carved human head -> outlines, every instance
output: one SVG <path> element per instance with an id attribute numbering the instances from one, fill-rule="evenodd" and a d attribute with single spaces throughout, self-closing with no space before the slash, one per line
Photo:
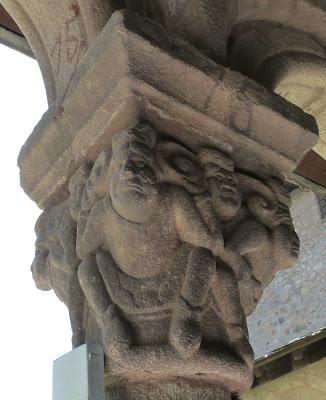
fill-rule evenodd
<path id="1" fill-rule="evenodd" d="M 190 193 L 198 193 L 203 192 L 205 188 L 204 183 L 204 176 L 203 171 L 197 159 L 196 155 L 178 143 L 166 140 L 162 140 L 156 147 L 156 159 L 160 172 L 160 181 L 185 188 Z"/>
<path id="2" fill-rule="evenodd" d="M 147 214 L 148 210 L 145 206 L 149 204 L 156 197 L 157 191 L 157 177 L 154 169 L 153 150 L 156 144 L 157 138 L 157 134 L 148 123 L 142 123 L 131 129 L 119 133 L 114 136 L 112 142 L 112 156 L 109 168 L 109 190 L 111 199 L 113 206 L 122 216 L 132 220 L 142 219 Z"/>
<path id="3" fill-rule="evenodd" d="M 68 201 L 58 206 L 54 207 L 42 213 L 36 224 L 35 231 L 37 236 L 35 257 L 32 266 L 32 274 L 38 288 L 45 290 L 49 290 L 53 288 L 62 300 L 66 300 L 66 287 L 67 275 L 76 270 L 80 261 L 76 254 L 76 223 L 71 219 Z"/>
<path id="4" fill-rule="evenodd" d="M 272 231 L 274 247 L 274 256 L 276 260 L 276 266 L 279 266 L 279 269 L 284 269 L 293 266 L 298 260 L 300 248 L 300 242 L 293 225 L 290 210 L 291 201 L 290 197 L 282 183 L 276 180 L 271 180 L 269 184 L 277 200 L 277 209 L 275 215 L 273 227 Z"/>
<path id="5" fill-rule="evenodd" d="M 241 206 L 241 195 L 238 180 L 234 170 L 234 164 L 231 158 L 222 152 L 218 150 L 210 148 L 206 148 L 200 151 L 199 156 L 200 161 L 204 168 L 207 181 L 212 197 L 215 210 L 222 222 L 227 222 L 236 216 Z"/>

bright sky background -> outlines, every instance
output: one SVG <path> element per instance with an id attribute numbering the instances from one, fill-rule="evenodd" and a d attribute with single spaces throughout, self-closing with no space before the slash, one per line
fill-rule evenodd
<path id="1" fill-rule="evenodd" d="M 0 159 L 0 167 L 2 179 L 0 202 L 0 207 L 2 214 L 0 236 L 2 253 L 1 258 L 0 302 L 1 321 L 0 325 L 1 361 L 1 399 L 52 400 L 52 361 L 70 350 L 70 329 L 67 310 L 63 304 L 58 301 L 53 292 L 43 292 L 35 288 L 30 269 L 34 254 L 34 226 L 40 211 L 19 186 L 19 171 L 16 165 L 16 160 L 21 147 L 47 108 L 46 96 L 42 78 L 37 62 L 17 52 L 0 45 L 0 97 L 2 148 L 2 155 Z"/>

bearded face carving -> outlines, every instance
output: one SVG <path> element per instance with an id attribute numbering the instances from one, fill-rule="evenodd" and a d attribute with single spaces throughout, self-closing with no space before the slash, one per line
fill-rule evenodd
<path id="1" fill-rule="evenodd" d="M 131 132 L 126 131 L 114 138 L 112 143 L 113 153 L 109 169 L 110 180 L 109 187 L 109 194 L 112 202 L 112 206 L 125 218 L 138 223 L 139 219 L 146 218 L 146 206 L 155 198 L 157 191 L 157 178 L 153 166 L 153 159 L 152 150 L 156 142 L 156 132 L 147 125 L 141 125 Z"/>
<path id="2" fill-rule="evenodd" d="M 224 222 L 227 222 L 231 220 L 238 214 L 241 204 L 241 196 L 238 181 L 234 169 L 234 165 L 231 159 L 221 152 L 214 149 L 204 149 L 199 153 L 199 157 L 204 168 L 208 186 L 210 192 L 212 197 L 214 208 L 219 219 Z"/>
<path id="3" fill-rule="evenodd" d="M 85 341 L 83 313 L 84 309 L 84 297 L 79 284 L 77 274 L 80 261 L 76 253 L 76 232 L 77 228 L 76 223 L 71 215 L 70 204 L 68 200 L 60 205 L 44 212 L 39 218 L 36 224 L 35 230 L 37 235 L 35 257 L 32 266 L 32 273 L 37 287 L 43 290 L 49 290 L 53 289 L 60 300 L 64 302 L 68 307 L 73 335 L 72 339 L 72 343 L 74 347 L 78 346 Z M 73 202 L 73 216 L 76 208 Z"/>

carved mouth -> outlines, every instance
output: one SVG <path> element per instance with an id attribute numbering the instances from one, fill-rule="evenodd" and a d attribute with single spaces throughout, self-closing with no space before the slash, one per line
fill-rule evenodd
<path id="1" fill-rule="evenodd" d="M 137 193 L 143 194 L 143 187 L 139 184 L 132 180 L 128 180 L 128 179 L 124 181 L 125 189 L 130 190 L 134 192 L 139 192 Z"/>
<path id="2" fill-rule="evenodd" d="M 228 199 L 235 200 L 237 197 L 237 191 L 233 188 L 229 186 L 226 186 L 222 185 L 221 188 L 222 194 L 221 192 L 221 197 L 224 199 Z"/>

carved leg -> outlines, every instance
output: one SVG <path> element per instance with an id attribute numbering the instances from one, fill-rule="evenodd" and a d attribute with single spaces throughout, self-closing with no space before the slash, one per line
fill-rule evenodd
<path id="1" fill-rule="evenodd" d="M 212 253 L 208 250 L 204 248 L 196 248 L 189 254 L 186 276 L 181 291 L 181 295 L 173 313 L 170 330 L 170 343 L 183 358 L 190 358 L 200 347 L 202 337 L 201 333 L 200 322 L 201 316 L 215 273 L 215 259 Z"/>
<path id="2" fill-rule="evenodd" d="M 128 363 L 129 355 L 128 355 L 131 344 L 131 337 L 128 333 L 128 326 L 119 309 L 115 304 L 111 304 L 108 309 L 103 320 L 102 339 L 104 350 L 107 356 L 113 360 L 119 363 L 126 364 Z"/>
<path id="3" fill-rule="evenodd" d="M 118 307 L 112 302 L 103 314 L 101 326 L 102 332 L 102 341 L 105 353 L 111 359 L 119 363 L 124 364 L 128 363 L 129 354 L 129 350 L 132 343 L 130 327 Z M 107 295 L 110 290 L 110 284 L 112 280 L 112 276 L 110 275 L 111 267 L 114 266 L 114 270 L 118 268 L 110 253 L 106 252 L 99 252 L 94 261 L 96 263 L 97 273 Z"/>
<path id="4" fill-rule="evenodd" d="M 231 344 L 235 352 L 251 367 L 254 361 L 253 352 L 248 339 L 248 332 L 246 322 L 246 318 L 240 301 L 240 297 L 238 285 L 234 272 L 221 261 L 217 259 L 216 270 L 216 279 L 213 286 L 213 295 L 222 313 L 222 316 L 227 328 Z"/>
<path id="5" fill-rule="evenodd" d="M 81 262 L 78 271 L 78 277 L 80 285 L 91 308 L 97 320 L 100 327 L 102 327 L 105 316 L 111 302 L 110 298 L 105 287 L 102 277 L 98 269 L 95 256 L 93 256 Z"/>
<path id="6" fill-rule="evenodd" d="M 72 344 L 74 348 L 79 346 L 85 342 L 84 319 L 84 308 L 85 298 L 79 283 L 78 276 L 77 272 L 70 276 L 68 285 L 69 289 L 68 294 L 68 306 L 71 325 L 72 330 L 73 334 L 72 339 Z"/>

